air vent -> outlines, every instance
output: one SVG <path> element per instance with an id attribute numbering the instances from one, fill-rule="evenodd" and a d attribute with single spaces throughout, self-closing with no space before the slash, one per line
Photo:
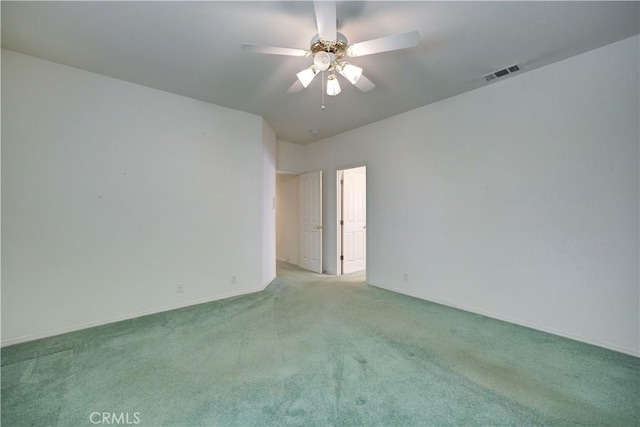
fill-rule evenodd
<path id="1" fill-rule="evenodd" d="M 496 71 L 495 74 L 496 77 L 502 77 L 509 74 L 509 71 L 507 69 L 503 69 L 503 70 Z"/>
<path id="2" fill-rule="evenodd" d="M 514 65 L 510 66 L 500 70 L 496 71 L 485 76 L 486 81 L 491 81 L 504 76 L 511 74 L 520 70 L 521 69 L 518 63 Z"/>

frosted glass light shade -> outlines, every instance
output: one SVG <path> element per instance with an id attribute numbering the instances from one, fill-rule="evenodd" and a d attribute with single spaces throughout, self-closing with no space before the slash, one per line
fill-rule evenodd
<path id="1" fill-rule="evenodd" d="M 330 96 L 334 96 L 338 95 L 341 91 L 341 89 L 339 83 L 334 74 L 330 74 L 328 78 L 327 85 L 327 89 L 326 93 Z"/>
<path id="2" fill-rule="evenodd" d="M 362 75 L 364 69 L 347 63 L 342 67 L 338 68 L 338 70 L 342 76 L 344 76 L 347 80 L 353 84 L 356 84 Z"/>
<path id="3" fill-rule="evenodd" d="M 327 52 L 322 51 L 315 54 L 314 59 L 314 66 L 321 71 L 325 71 L 329 68 L 335 57 L 331 54 Z"/>
<path id="4" fill-rule="evenodd" d="M 317 71 L 314 67 L 310 67 L 298 73 L 297 72 L 297 77 L 304 87 L 305 88 L 309 86 L 309 85 L 312 81 L 317 73 Z"/>

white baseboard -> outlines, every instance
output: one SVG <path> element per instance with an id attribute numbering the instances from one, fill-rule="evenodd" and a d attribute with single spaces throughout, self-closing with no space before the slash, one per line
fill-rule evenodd
<path id="1" fill-rule="evenodd" d="M 605 342 L 594 340 L 565 331 L 552 328 L 544 327 L 534 323 L 528 322 L 502 315 L 492 312 L 464 306 L 457 305 L 446 301 L 425 297 L 417 294 L 408 292 L 384 285 L 368 283 L 370 285 L 379 288 L 431 302 L 472 313 L 503 321 L 536 330 L 571 339 L 633 356 L 640 357 L 640 350 L 628 348 Z"/>
<path id="2" fill-rule="evenodd" d="M 263 287 L 243 291 L 233 292 L 212 297 L 199 299 L 180 304 L 173 306 L 168 306 L 146 310 L 125 315 L 101 320 L 48 331 L 42 333 L 22 336 L 1 341 L 0 347 L 3 347 L 58 335 L 113 323 L 121 321 L 178 309 L 238 296 L 250 294 L 263 291 L 276 277 L 276 276 Z"/>
<path id="3" fill-rule="evenodd" d="M 267 288 L 277 277 L 277 276 L 278 275 L 274 274 L 271 279 L 266 282 L 263 287 L 260 291 L 261 291 Z"/>

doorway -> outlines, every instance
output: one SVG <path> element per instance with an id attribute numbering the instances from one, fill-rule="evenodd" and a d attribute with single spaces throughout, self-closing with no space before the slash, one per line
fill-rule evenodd
<path id="1" fill-rule="evenodd" d="M 278 173 L 276 183 L 276 257 L 278 261 L 286 262 L 317 273 L 323 273 L 323 261 L 322 186 L 322 171 L 299 174 Z"/>
<path id="2" fill-rule="evenodd" d="M 337 228 L 338 234 L 338 268 L 339 274 L 346 274 L 367 269 L 366 268 L 366 166 L 337 171 L 337 192 L 338 224 Z"/>

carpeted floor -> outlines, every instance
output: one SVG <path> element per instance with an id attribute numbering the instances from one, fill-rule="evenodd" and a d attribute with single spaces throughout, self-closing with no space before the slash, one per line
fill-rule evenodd
<path id="1" fill-rule="evenodd" d="M 640 422 L 640 359 L 368 286 L 360 273 L 339 278 L 308 273 L 288 264 L 278 264 L 278 278 L 263 292 L 130 320 L 2 349 L 2 426 L 87 426 L 110 423 L 151 426 L 290 426 L 388 426 L 593 425 L 638 426 Z"/>

